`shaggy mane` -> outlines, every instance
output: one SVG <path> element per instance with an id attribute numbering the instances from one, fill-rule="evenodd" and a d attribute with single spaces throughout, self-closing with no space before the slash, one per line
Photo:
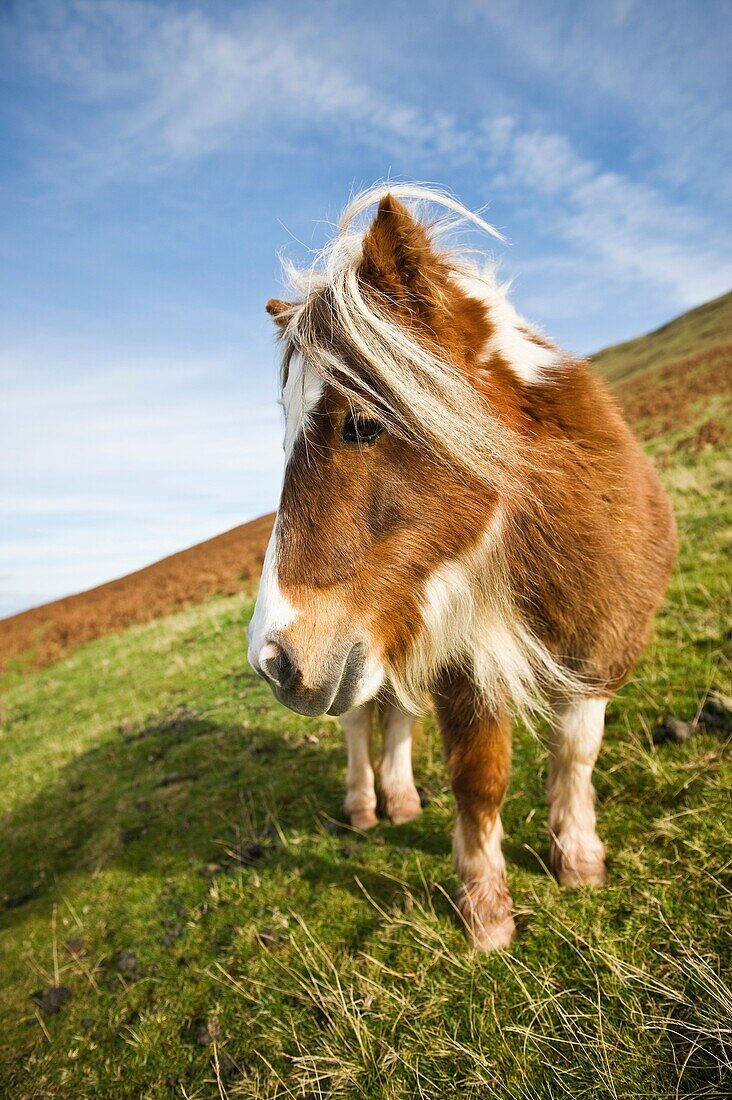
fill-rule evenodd
<path id="1" fill-rule="evenodd" d="M 437 247 L 451 229 L 469 224 L 502 241 L 501 233 L 451 197 L 433 188 L 409 184 L 384 184 L 368 189 L 354 198 L 344 211 L 335 236 L 305 269 L 282 260 L 289 288 L 299 300 L 284 316 L 283 384 L 293 356 L 299 353 L 325 384 L 335 387 L 353 405 L 384 422 L 389 430 L 452 465 L 457 465 L 504 493 L 517 483 L 518 470 L 527 463 L 517 435 L 491 411 L 488 403 L 458 368 L 399 323 L 378 296 L 366 287 L 361 277 L 365 228 L 360 218 L 388 193 L 409 205 L 411 214 L 421 223 L 457 285 L 468 279 L 474 296 L 477 286 L 488 307 L 491 300 L 507 306 L 504 289 L 498 286 L 493 269 L 478 266 L 467 253 Z M 426 221 L 426 216 L 433 206 L 441 209 L 442 217 Z M 435 290 L 443 293 L 450 290 L 450 285 Z"/>

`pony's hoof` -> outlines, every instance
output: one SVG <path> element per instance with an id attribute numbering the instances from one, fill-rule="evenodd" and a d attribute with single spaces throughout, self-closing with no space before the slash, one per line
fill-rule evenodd
<path id="1" fill-rule="evenodd" d="M 490 925 L 482 925 L 478 928 L 472 927 L 467 929 L 468 939 L 472 948 L 477 951 L 487 953 L 508 948 L 515 938 L 516 930 L 514 919 L 510 915 L 500 922 Z"/>
<path id="2" fill-rule="evenodd" d="M 412 787 L 389 792 L 382 792 L 382 800 L 384 813 L 394 825 L 401 825 L 419 816 L 422 810 L 420 798 L 416 788 Z"/>
<path id="3" fill-rule="evenodd" d="M 493 883 L 488 882 L 463 886 L 460 890 L 456 899 L 456 905 L 464 926 L 469 943 L 476 951 L 489 952 L 507 948 L 514 938 L 516 931 L 512 911 L 512 904 L 510 895 L 504 881 Z"/>
<path id="4" fill-rule="evenodd" d="M 582 886 L 600 887 L 604 885 L 606 880 L 606 871 L 604 863 L 586 863 L 574 866 L 564 867 L 557 870 L 556 875 L 559 884 L 564 888 L 574 888 Z"/>
<path id="5" fill-rule="evenodd" d="M 574 888 L 582 886 L 600 887 L 606 882 L 605 847 L 596 835 L 587 842 L 577 842 L 561 838 L 552 842 L 551 855 L 551 863 L 552 869 L 560 885 L 564 888 Z"/>
<path id="6" fill-rule="evenodd" d="M 372 810 L 357 811 L 350 814 L 350 822 L 353 828 L 364 831 L 372 828 L 379 822 L 376 813 Z"/>

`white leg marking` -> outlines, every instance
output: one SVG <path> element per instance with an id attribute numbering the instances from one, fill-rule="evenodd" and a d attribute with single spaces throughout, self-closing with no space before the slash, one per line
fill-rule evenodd
<path id="1" fill-rule="evenodd" d="M 384 749 L 380 769 L 380 783 L 385 811 L 394 824 L 400 824 L 415 818 L 421 811 L 420 799 L 414 783 L 412 768 L 412 741 L 415 718 L 394 705 L 388 704 L 382 710 L 381 719 L 384 732 Z"/>
<path id="2" fill-rule="evenodd" d="M 370 828 L 377 823 L 376 807 L 377 803 L 373 769 L 370 756 L 370 748 L 374 703 L 368 702 L 349 711 L 341 717 L 340 721 L 346 735 L 348 758 L 344 809 L 354 827 L 362 829 Z"/>
<path id="3" fill-rule="evenodd" d="M 552 865 L 560 884 L 567 886 L 603 883 L 605 875 L 605 848 L 597 834 L 592 773 L 601 745 L 607 700 L 598 698 L 576 700 L 556 707 L 550 754 L 550 827 L 552 834 Z"/>
<path id="4" fill-rule="evenodd" d="M 453 851 L 456 870 L 462 884 L 457 897 L 457 903 L 473 946 L 480 950 L 489 951 L 509 946 L 515 934 L 511 900 L 506 881 L 505 864 L 502 848 L 503 831 L 499 813 L 478 832 L 474 822 L 466 819 L 458 812 L 453 841 Z"/>

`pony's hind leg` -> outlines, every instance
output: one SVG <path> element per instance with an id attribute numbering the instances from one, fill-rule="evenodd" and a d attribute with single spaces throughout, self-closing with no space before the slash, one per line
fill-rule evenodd
<path id="1" fill-rule="evenodd" d="M 371 744 L 372 720 L 374 708 L 373 702 L 368 702 L 342 715 L 340 720 L 346 736 L 348 761 L 347 765 L 346 794 L 344 809 L 354 827 L 361 829 L 369 829 L 377 823 L 375 782 L 370 750 Z"/>
<path id="2" fill-rule="evenodd" d="M 412 768 L 412 743 L 415 718 L 391 703 L 386 703 L 379 708 L 384 737 L 383 753 L 379 771 L 382 809 L 394 824 L 402 824 L 416 817 L 421 811 L 420 799 L 414 783 Z"/>
<path id="3" fill-rule="evenodd" d="M 457 816 L 453 846 L 456 870 L 461 882 L 456 902 L 472 945 L 480 950 L 488 951 L 507 946 L 515 934 L 511 897 L 506 882 L 505 863 L 501 847 L 503 832 L 499 813 L 507 785 L 510 765 L 510 726 L 507 717 L 487 712 L 475 695 L 472 685 L 463 673 L 444 677 L 444 684 L 435 695 L 457 806 Z"/>
<path id="4" fill-rule="evenodd" d="M 550 828 L 552 835 L 551 866 L 562 886 L 600 885 L 605 879 L 605 847 L 597 834 L 592 773 L 601 746 L 607 700 L 603 698 L 585 698 L 559 704 L 555 707 L 550 753 Z"/>

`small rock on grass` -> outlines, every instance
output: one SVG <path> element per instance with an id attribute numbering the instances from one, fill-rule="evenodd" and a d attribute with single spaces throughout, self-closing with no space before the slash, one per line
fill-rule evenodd
<path id="1" fill-rule="evenodd" d="M 699 724 L 704 726 L 705 730 L 709 732 L 717 730 L 725 733 L 732 732 L 732 699 L 719 692 L 713 691 L 708 694 L 703 705 L 700 716 Z"/>
<path id="2" fill-rule="evenodd" d="M 654 731 L 653 740 L 655 744 L 661 744 L 667 742 L 684 743 L 695 733 L 695 727 L 693 723 L 671 716 L 667 716 L 663 721 L 661 725 Z"/>
<path id="3" fill-rule="evenodd" d="M 132 951 L 123 950 L 118 953 L 115 965 L 117 970 L 126 975 L 132 975 L 136 973 L 138 969 L 138 961 L 136 956 Z"/>
<path id="4" fill-rule="evenodd" d="M 732 732 L 732 700 L 718 692 L 712 690 L 706 697 L 697 717 L 687 720 L 672 716 L 665 717 L 653 734 L 653 744 L 674 743 L 684 743 L 697 733 L 719 733 L 726 734 Z"/>
<path id="5" fill-rule="evenodd" d="M 82 955 L 85 953 L 86 947 L 85 941 L 80 937 L 76 937 L 67 941 L 64 946 L 71 956 L 77 957 Z"/>
<path id="6" fill-rule="evenodd" d="M 38 1007 L 48 1014 L 54 1014 L 60 1011 L 62 1007 L 72 996 L 72 992 L 68 987 L 62 986 L 51 986 L 35 992 L 31 994 L 31 998 Z"/>

